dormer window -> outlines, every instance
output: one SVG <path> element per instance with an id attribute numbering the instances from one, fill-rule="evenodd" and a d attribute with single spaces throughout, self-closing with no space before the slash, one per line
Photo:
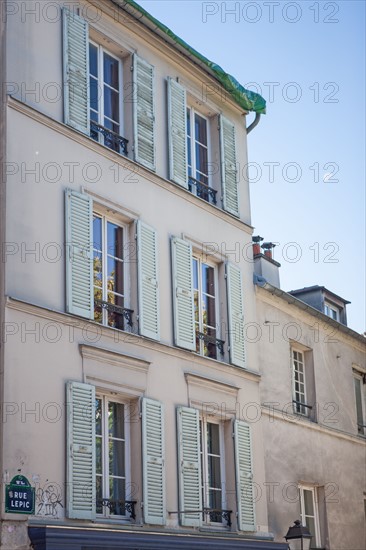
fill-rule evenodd
<path id="1" fill-rule="evenodd" d="M 340 311 L 338 307 L 328 302 L 325 302 L 324 305 L 324 314 L 337 321 L 341 320 L 340 319 Z"/>

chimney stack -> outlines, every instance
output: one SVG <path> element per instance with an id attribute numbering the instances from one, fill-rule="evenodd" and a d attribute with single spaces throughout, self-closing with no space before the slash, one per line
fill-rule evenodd
<path id="1" fill-rule="evenodd" d="M 280 263 L 279 263 L 273 259 L 273 250 L 276 244 L 272 242 L 265 242 L 262 244 L 259 243 L 264 239 L 258 235 L 252 237 L 253 245 L 253 250 L 254 270 L 255 274 L 274 286 L 280 289 L 280 284 L 279 271 Z"/>
<path id="2" fill-rule="evenodd" d="M 252 237 L 253 245 L 253 256 L 257 256 L 257 255 L 261 254 L 260 241 L 263 241 L 263 239 L 261 236 L 257 235 Z"/>
<path id="3" fill-rule="evenodd" d="M 274 243 L 270 242 L 266 242 L 262 244 L 261 247 L 264 251 L 264 255 L 268 258 L 272 260 L 273 258 L 273 250 L 276 245 Z"/>

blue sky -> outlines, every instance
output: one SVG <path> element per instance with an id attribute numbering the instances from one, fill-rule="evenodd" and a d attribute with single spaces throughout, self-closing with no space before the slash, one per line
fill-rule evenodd
<path id="1" fill-rule="evenodd" d="M 274 256 L 281 264 L 281 288 L 288 290 L 319 284 L 352 302 L 348 307 L 348 325 L 361 333 L 365 330 L 365 47 L 365 2 L 361 1 L 238 1 L 222 2 L 190 0 L 139 0 L 140 4 L 192 46 L 236 77 L 242 85 L 259 92 L 267 101 L 267 113 L 248 138 L 251 185 L 252 225 L 265 240 L 279 243 Z"/>

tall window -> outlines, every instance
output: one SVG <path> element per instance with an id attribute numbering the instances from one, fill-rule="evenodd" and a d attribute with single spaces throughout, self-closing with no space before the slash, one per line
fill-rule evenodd
<path id="1" fill-rule="evenodd" d="M 363 386 L 362 375 L 354 372 L 354 384 L 355 398 L 356 410 L 357 426 L 357 430 L 359 434 L 364 435 L 366 428 L 366 422 L 364 416 L 364 407 L 363 390 Z"/>
<path id="2" fill-rule="evenodd" d="M 124 232 L 123 228 L 102 216 L 98 214 L 94 214 L 93 219 L 93 229 L 94 253 L 93 257 L 94 271 L 94 319 L 103 324 L 120 329 L 124 330 L 125 283 L 124 271 L 123 244 Z"/>
<path id="3" fill-rule="evenodd" d="M 223 469 L 222 434 L 222 425 L 207 420 L 203 417 L 200 421 L 201 459 L 201 468 L 202 478 L 201 483 L 203 507 L 214 510 L 208 514 L 204 514 L 204 521 L 218 523 L 222 523 L 222 516 L 220 510 L 223 510 L 223 493 L 222 489 L 223 483 L 222 477 Z"/>
<path id="4" fill-rule="evenodd" d="M 96 513 L 106 516 L 126 516 L 126 511 L 125 507 L 128 464 L 126 448 L 127 442 L 127 429 L 128 425 L 125 421 L 126 417 L 126 405 L 110 399 L 106 396 L 97 396 L 95 413 L 96 427 Z"/>
<path id="5" fill-rule="evenodd" d="M 202 355 L 217 359 L 217 351 L 216 306 L 216 272 L 215 267 L 203 262 L 197 258 L 193 258 L 193 284 L 194 298 L 195 318 L 196 340 L 196 351 Z"/>
<path id="6" fill-rule="evenodd" d="M 318 502 L 316 488 L 312 487 L 300 486 L 299 488 L 301 520 L 302 524 L 307 526 L 312 536 L 311 543 L 311 547 L 314 548 L 320 547 L 320 536 L 319 521 Z"/>
<path id="7" fill-rule="evenodd" d="M 308 408 L 304 405 L 306 405 L 306 389 L 305 372 L 305 368 L 304 355 L 302 351 L 292 349 L 292 354 L 293 378 L 293 402 L 295 412 L 304 415 L 308 415 Z"/>
<path id="8" fill-rule="evenodd" d="M 91 43 L 89 45 L 89 73 L 90 95 L 90 106 L 91 136 L 97 141 L 99 141 L 115 151 L 120 152 L 120 142 L 118 138 L 121 133 L 121 101 L 120 97 L 121 83 L 121 64 L 118 59 L 98 45 Z M 104 131 L 103 128 L 109 130 L 109 132 Z M 103 126 L 99 129 L 96 125 Z"/>
<path id="9" fill-rule="evenodd" d="M 208 123 L 207 119 L 200 115 L 192 109 L 188 107 L 187 112 L 187 151 L 188 165 L 189 187 L 190 191 L 207 201 L 213 198 L 208 189 L 209 182 L 208 165 Z"/>

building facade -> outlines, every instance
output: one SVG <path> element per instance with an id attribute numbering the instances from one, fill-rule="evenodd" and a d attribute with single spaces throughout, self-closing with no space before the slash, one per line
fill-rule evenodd
<path id="1" fill-rule="evenodd" d="M 268 254 L 255 255 L 255 284 L 257 303 L 257 323 L 261 330 L 261 339 L 258 345 L 261 379 L 260 386 L 262 422 L 265 445 L 265 467 L 270 531 L 280 540 L 288 525 L 288 518 L 299 519 L 308 527 L 312 535 L 311 548 L 362 550 L 365 546 L 366 536 L 366 399 L 365 338 L 346 326 L 346 301 L 323 287 L 315 286 L 286 293 L 279 288 L 279 264 Z"/>
<path id="2" fill-rule="evenodd" d="M 254 319 L 256 302 L 252 284 L 252 266 L 243 252 L 251 249 L 249 188 L 240 168 L 247 164 L 246 114 L 251 110 L 260 113 L 266 105 L 260 96 L 249 92 L 158 23 L 132 1 L 60 2 L 4 2 L 1 24 L 2 108 L 1 316 L 2 336 L 1 359 L 2 425 L 1 446 L 2 498 L 0 548 L 8 550 L 75 548 L 209 548 L 284 549 L 269 533 L 267 499 L 255 499 L 254 484 L 265 485 L 262 425 L 247 420 L 244 405 L 260 402 L 258 350 L 244 346 L 244 319 Z"/>

